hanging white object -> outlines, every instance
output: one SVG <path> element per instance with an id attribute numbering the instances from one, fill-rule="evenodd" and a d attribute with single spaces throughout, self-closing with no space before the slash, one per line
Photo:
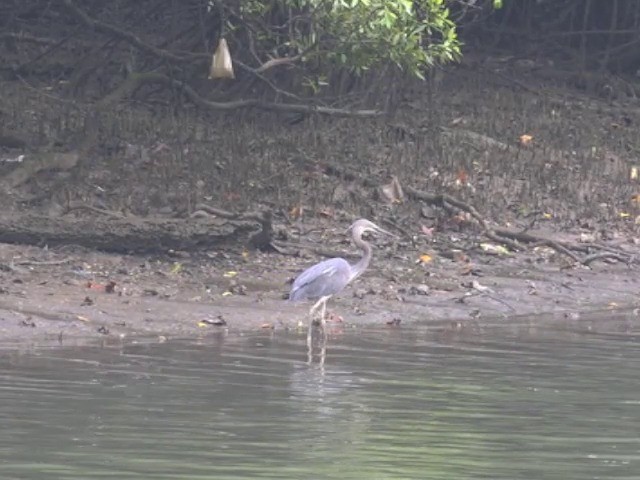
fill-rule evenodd
<path id="1" fill-rule="evenodd" d="M 233 79 L 235 78 L 231 57 L 226 40 L 221 38 L 217 48 L 213 55 L 209 78 L 210 79 L 226 78 Z"/>

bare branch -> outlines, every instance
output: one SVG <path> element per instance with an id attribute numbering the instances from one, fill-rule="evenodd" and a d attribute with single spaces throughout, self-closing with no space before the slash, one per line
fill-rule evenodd
<path id="1" fill-rule="evenodd" d="M 375 117 L 384 114 L 378 110 L 351 110 L 311 105 L 278 103 L 266 102 L 255 99 L 240 100 L 227 102 L 217 102 L 205 99 L 188 84 L 159 73 L 148 72 L 140 74 L 134 74 L 109 95 L 102 99 L 99 103 L 103 107 L 129 95 L 143 84 L 152 83 L 158 83 L 173 86 L 180 90 L 195 104 L 206 109 L 217 110 L 234 110 L 246 108 L 257 108 L 265 110 L 306 113 L 318 113 L 327 115 L 351 117 Z"/>

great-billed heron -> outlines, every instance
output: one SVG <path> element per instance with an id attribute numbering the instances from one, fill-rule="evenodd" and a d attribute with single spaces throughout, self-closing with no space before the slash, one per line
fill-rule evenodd
<path id="1" fill-rule="evenodd" d="M 308 335 L 308 343 L 311 344 L 311 333 L 315 311 L 321 307 L 320 324 L 324 330 L 325 320 L 326 304 L 329 298 L 343 290 L 349 283 L 359 276 L 367 269 L 372 257 L 372 246 L 361 238 L 365 232 L 374 232 L 395 236 L 366 219 L 359 219 L 348 228 L 351 232 L 353 241 L 363 252 L 362 258 L 352 266 L 343 258 L 334 258 L 326 260 L 312 266 L 300 274 L 294 281 L 289 297 L 290 301 L 311 300 L 318 300 L 309 310 L 310 320 Z"/>

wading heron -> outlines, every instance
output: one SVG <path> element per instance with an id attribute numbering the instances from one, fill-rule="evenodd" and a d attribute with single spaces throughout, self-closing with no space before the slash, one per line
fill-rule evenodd
<path id="1" fill-rule="evenodd" d="M 294 281 L 289 297 L 290 301 L 311 300 L 318 300 L 309 310 L 310 320 L 308 335 L 308 342 L 311 343 L 311 333 L 315 311 L 321 307 L 320 324 L 324 331 L 326 304 L 329 298 L 343 290 L 349 283 L 359 276 L 367 269 L 372 257 L 372 246 L 361 238 L 365 232 L 381 233 L 393 236 L 393 234 L 379 227 L 367 219 L 359 219 L 348 228 L 351 232 L 353 241 L 363 252 L 362 258 L 352 266 L 344 258 L 334 258 L 323 261 L 309 268 L 300 274 Z"/>

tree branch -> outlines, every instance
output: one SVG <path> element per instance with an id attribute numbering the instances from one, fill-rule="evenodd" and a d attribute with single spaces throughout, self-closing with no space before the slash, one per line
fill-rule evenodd
<path id="1" fill-rule="evenodd" d="M 376 110 L 351 110 L 320 106 L 310 105 L 265 102 L 255 99 L 250 99 L 225 102 L 217 102 L 205 99 L 188 84 L 159 73 L 148 72 L 139 74 L 133 74 L 113 92 L 102 99 L 98 104 L 103 107 L 129 95 L 143 84 L 150 83 L 158 83 L 168 85 L 179 89 L 196 105 L 206 109 L 215 110 L 233 110 L 247 108 L 257 108 L 265 110 L 304 113 L 318 113 L 328 115 L 350 117 L 372 117 L 381 116 L 383 112 Z"/>

